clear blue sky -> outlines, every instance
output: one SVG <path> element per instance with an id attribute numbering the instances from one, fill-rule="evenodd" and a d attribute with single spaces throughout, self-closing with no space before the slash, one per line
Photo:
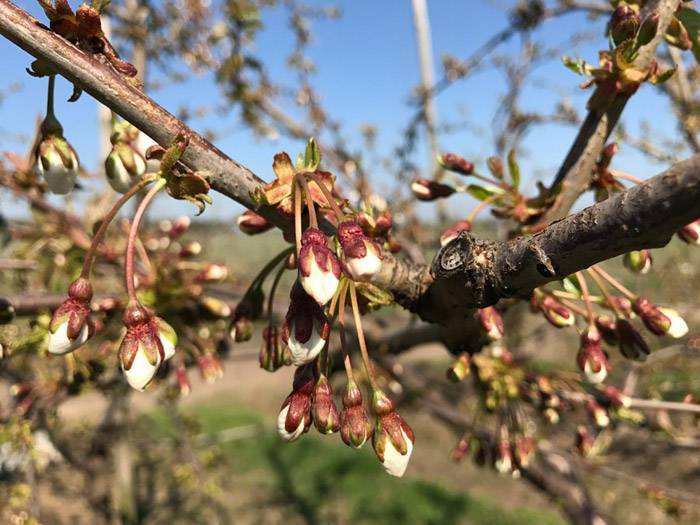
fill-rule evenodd
<path id="1" fill-rule="evenodd" d="M 412 112 L 407 102 L 409 93 L 418 82 L 417 58 L 410 2 L 357 0 L 341 2 L 310 2 L 319 5 L 339 5 L 344 15 L 338 20 L 314 23 L 310 54 L 318 67 L 313 82 L 329 112 L 360 145 L 358 129 L 364 123 L 371 123 L 379 129 L 378 144 L 380 152 L 389 153 L 398 143 Z M 438 98 L 438 116 L 443 122 L 467 118 L 476 131 L 441 136 L 442 150 L 459 152 L 468 157 L 483 159 L 493 153 L 493 137 L 489 128 L 503 88 L 501 74 L 491 69 L 452 86 Z M 515 3 L 502 0 L 479 0 L 459 1 L 440 0 L 428 2 L 437 78 L 440 73 L 440 56 L 446 53 L 463 58 L 507 23 L 503 8 Z M 0 90 L 19 82 L 21 90 L 0 102 L 0 150 L 26 150 L 25 141 L 45 106 L 45 80 L 33 79 L 23 72 L 32 59 L 8 41 L 0 39 L 0 58 L 4 67 Z M 269 180 L 272 155 L 281 150 L 296 154 L 303 144 L 283 138 L 273 141 L 256 138 L 239 126 L 234 113 L 192 120 L 193 128 L 238 129 L 216 141 L 219 147 L 262 177 Z M 86 168 L 99 168 L 95 101 L 85 94 L 75 105 L 66 103 L 72 87 L 65 81 L 58 81 L 57 113 L 64 125 L 66 137 L 75 145 Z M 572 127 L 546 125 L 535 128 L 526 139 L 522 169 L 527 181 L 549 180 L 571 144 L 575 131 Z M 582 115 L 588 94 L 577 87 L 582 78 L 570 73 L 558 60 L 537 69 L 521 103 L 524 110 L 550 110 L 563 91 Z M 264 29 L 256 45 L 272 79 L 282 83 L 294 81 L 284 62 L 293 42 L 285 9 L 264 10 Z M 636 130 L 641 120 L 654 121 L 654 129 L 668 135 L 676 134 L 668 105 L 650 86 L 644 86 L 628 106 L 624 120 L 630 130 Z M 605 47 L 602 19 L 592 23 L 580 15 L 570 15 L 545 24 L 536 34 L 550 42 L 564 42 L 571 32 L 597 30 L 599 36 L 592 44 L 568 51 L 595 63 L 598 49 Z M 188 102 L 194 105 L 214 103 L 221 99 L 217 86 L 208 75 L 152 93 L 156 100 L 171 111 Z M 644 177 L 657 173 L 663 168 L 624 147 L 616 166 Z M 235 216 L 241 209 L 214 194 L 215 204 L 205 216 L 227 219 Z M 161 202 L 157 206 L 158 215 L 192 214 L 191 206 Z M 43 21 L 43 14 L 35 1 L 21 0 L 18 4 Z M 379 167 L 370 170 L 378 187 L 387 186 L 387 177 Z M 7 195 L 0 194 L 0 207 L 14 213 L 17 209 Z M 518 42 L 515 38 L 499 51 L 517 50 Z M 453 210 L 465 209 L 463 200 L 453 202 Z M 541 88 L 543 81 L 556 88 Z"/>

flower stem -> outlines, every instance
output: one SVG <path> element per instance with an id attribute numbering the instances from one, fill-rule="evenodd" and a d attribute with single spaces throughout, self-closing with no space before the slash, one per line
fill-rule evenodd
<path id="1" fill-rule="evenodd" d="M 643 180 L 633 175 L 615 170 L 609 170 L 613 177 L 628 181 L 638 185 L 643 183 Z"/>
<path id="2" fill-rule="evenodd" d="M 592 269 L 588 269 L 587 271 L 596 284 L 605 299 L 606 303 L 612 309 L 616 316 L 620 317 L 624 317 L 618 308 L 616 303 L 610 293 L 605 283 L 598 274 Z"/>
<path id="3" fill-rule="evenodd" d="M 349 288 L 352 307 L 360 349 L 364 364 L 367 372 L 370 385 L 375 392 L 380 390 L 376 382 L 366 346 L 366 342 L 364 334 L 355 285 L 353 281 L 349 281 Z"/>
<path id="4" fill-rule="evenodd" d="M 586 307 L 589 326 L 593 325 L 595 317 L 588 287 L 587 283 L 581 271 L 575 273 L 578 280 Z"/>
<path id="5" fill-rule="evenodd" d="M 296 181 L 303 191 L 306 202 L 309 215 L 309 222 L 311 227 L 316 228 L 318 227 L 318 224 L 314 204 L 308 183 L 305 178 L 304 174 L 298 174 L 294 176 Z"/>
<path id="6" fill-rule="evenodd" d="M 109 226 L 118 212 L 128 200 L 154 180 L 151 177 L 146 179 L 141 179 L 138 183 L 133 186 L 124 194 L 115 203 L 104 218 L 93 238 L 92 242 L 85 256 L 80 276 L 81 277 L 89 279 L 93 261 L 96 256 L 98 248 Z"/>
<path id="7" fill-rule="evenodd" d="M 625 287 L 616 279 L 600 267 L 597 265 L 593 265 L 590 269 L 598 274 L 615 288 L 618 290 L 630 300 L 636 300 L 636 294 L 635 294 Z"/>
<path id="8" fill-rule="evenodd" d="M 295 237 L 296 249 L 297 261 L 300 254 L 301 246 L 302 228 L 301 205 L 301 189 L 298 184 L 294 184 L 294 204 L 295 208 L 294 212 L 295 224 Z"/>
<path id="9" fill-rule="evenodd" d="M 329 204 L 339 221 L 345 220 L 345 214 L 337 204 L 332 194 L 318 176 L 314 173 L 308 173 L 309 176 L 316 184 L 324 195 Z"/>
<path id="10" fill-rule="evenodd" d="M 55 118 L 54 111 L 54 102 L 55 80 L 55 75 L 49 75 L 48 83 L 47 104 L 46 114 L 46 118 Z"/>
<path id="11" fill-rule="evenodd" d="M 148 206 L 156 195 L 167 183 L 166 179 L 160 178 L 144 197 L 136 211 L 129 232 L 125 257 L 125 281 L 129 302 L 138 302 L 135 289 L 134 276 L 134 252 L 135 242 L 139 227 L 145 211 Z"/>
<path id="12" fill-rule="evenodd" d="M 268 293 L 268 302 L 267 306 L 268 314 L 268 319 L 270 324 L 272 323 L 273 311 L 273 305 L 274 297 L 280 281 L 283 275 L 285 270 L 285 266 L 283 264 L 279 269 L 275 277 Z"/>
<path id="13" fill-rule="evenodd" d="M 480 203 L 474 208 L 466 219 L 470 224 L 474 224 L 473 223 L 476 217 L 484 208 L 500 198 L 502 195 L 494 195 L 489 197 Z"/>
<path id="14" fill-rule="evenodd" d="M 343 362 L 348 380 L 354 382 L 354 376 L 350 356 L 347 349 L 347 346 L 345 330 L 345 305 L 348 287 L 348 282 L 343 282 L 340 287 L 339 300 L 339 311 L 338 315 L 339 333 L 341 344 L 341 350 L 343 354 Z"/>

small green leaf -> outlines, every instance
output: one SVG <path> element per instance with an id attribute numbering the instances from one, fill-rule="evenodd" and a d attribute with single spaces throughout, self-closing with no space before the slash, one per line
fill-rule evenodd
<path id="1" fill-rule="evenodd" d="M 688 32 L 688 34 L 693 44 L 692 50 L 696 59 L 700 64 L 700 13 L 691 8 L 686 7 L 681 9 L 676 15 Z"/>
<path id="2" fill-rule="evenodd" d="M 393 295 L 389 292 L 373 284 L 365 282 L 358 282 L 356 285 L 358 293 L 364 297 L 367 301 L 366 307 L 369 311 L 373 311 L 380 308 L 380 307 L 393 305 L 394 301 Z"/>
<path id="3" fill-rule="evenodd" d="M 507 158 L 509 170 L 510 175 L 513 182 L 513 188 L 518 189 L 520 182 L 520 170 L 517 162 L 515 156 L 515 150 L 511 149 L 509 153 Z"/>
<path id="4" fill-rule="evenodd" d="M 490 186 L 488 187 L 481 186 L 474 184 L 470 184 L 465 191 L 480 201 L 484 201 L 494 196 L 504 194 L 502 189 Z"/>
<path id="5" fill-rule="evenodd" d="M 580 298 L 582 294 L 580 287 L 579 281 L 575 275 L 572 275 L 567 277 L 562 280 L 562 284 L 565 290 L 570 293 L 575 295 Z"/>
<path id="6" fill-rule="evenodd" d="M 304 168 L 312 171 L 316 170 L 320 163 L 321 157 L 320 151 L 314 139 L 310 138 L 307 144 L 304 155 Z"/>

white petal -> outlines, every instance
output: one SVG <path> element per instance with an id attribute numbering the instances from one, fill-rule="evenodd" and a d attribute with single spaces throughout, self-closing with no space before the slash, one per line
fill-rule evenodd
<path id="1" fill-rule="evenodd" d="M 601 366 L 600 370 L 598 372 L 594 372 L 591 367 L 590 363 L 587 360 L 584 365 L 584 372 L 585 376 L 589 383 L 594 384 L 599 384 L 603 382 L 607 376 L 607 370 L 605 366 Z"/>
<path id="2" fill-rule="evenodd" d="M 67 335 L 68 321 L 65 321 L 59 325 L 55 332 L 49 332 L 48 351 L 53 354 L 58 355 L 63 355 L 73 351 L 86 342 L 89 337 L 89 330 L 87 324 L 85 324 L 74 341 L 70 340 Z"/>
<path id="3" fill-rule="evenodd" d="M 318 265 L 314 259 L 310 264 L 310 269 L 309 276 L 301 275 L 300 281 L 306 292 L 316 300 L 319 304 L 323 305 L 327 303 L 334 295 L 339 283 L 339 279 L 334 275 L 332 271 L 323 271 Z"/>
<path id="4" fill-rule="evenodd" d="M 135 143 L 136 150 L 145 158 L 145 154 L 148 149 L 149 148 L 154 145 L 157 145 L 157 142 L 143 132 L 139 132 L 138 136 Z M 155 159 L 151 159 L 146 162 L 146 173 L 154 173 L 160 170 L 160 161 Z"/>
<path id="5" fill-rule="evenodd" d="M 130 369 L 126 370 L 122 367 L 128 382 L 135 390 L 143 391 L 153 378 L 158 370 L 160 362 L 158 360 L 155 366 L 149 362 L 141 345 L 139 348 L 135 356 L 134 360 Z"/>
<path id="6" fill-rule="evenodd" d="M 309 339 L 309 340 L 303 343 L 297 341 L 294 334 L 293 322 L 290 327 L 290 333 L 288 341 L 288 346 L 291 352 L 293 364 L 299 366 L 311 362 L 322 350 L 326 342 L 321 336 L 315 326 Z"/>
<path id="7" fill-rule="evenodd" d="M 69 193 L 74 189 L 77 172 L 78 163 L 75 155 L 71 153 L 72 161 L 74 169 L 66 169 L 60 156 L 55 150 L 49 150 L 46 155 L 49 160 L 49 169 L 44 171 L 42 162 L 38 159 L 36 165 L 40 174 L 42 174 L 50 190 L 55 194 L 64 195 Z"/>
<path id="8" fill-rule="evenodd" d="M 667 334 L 668 335 L 674 338 L 683 338 L 689 331 L 686 321 L 678 314 L 678 312 L 672 309 L 663 307 L 659 307 L 659 310 L 671 320 L 671 324 Z"/>
<path id="9" fill-rule="evenodd" d="M 126 193 L 131 186 L 133 181 L 131 177 L 118 154 L 112 154 L 112 166 L 111 173 L 108 173 L 107 179 L 111 187 L 117 192 L 122 193 Z M 138 156 L 134 157 L 138 159 Z"/>
<path id="10" fill-rule="evenodd" d="M 164 361 L 167 361 L 175 355 L 175 345 L 168 338 L 163 336 L 159 336 L 160 341 L 163 348 L 164 354 Z"/>
<path id="11" fill-rule="evenodd" d="M 375 253 L 368 249 L 366 255 L 361 258 L 347 258 L 346 265 L 353 279 L 357 281 L 365 281 L 371 279 L 381 269 L 381 260 Z"/>
<path id="12" fill-rule="evenodd" d="M 408 465 L 413 448 L 413 443 L 408 437 L 403 429 L 401 431 L 407 446 L 407 453 L 403 456 L 395 447 L 387 435 L 386 438 L 383 465 L 387 473 L 393 476 L 402 477 L 404 474 Z"/>
<path id="13" fill-rule="evenodd" d="M 286 431 L 285 425 L 286 419 L 289 409 L 289 405 L 286 405 L 280 412 L 278 416 L 277 425 L 278 432 L 281 438 L 285 441 L 290 442 L 295 440 L 302 435 L 305 425 L 305 418 L 302 419 L 298 427 L 291 433 Z"/>

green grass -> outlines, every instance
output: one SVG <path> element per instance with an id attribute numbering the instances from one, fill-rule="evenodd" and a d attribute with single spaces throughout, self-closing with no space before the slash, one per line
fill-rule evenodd
<path id="1" fill-rule="evenodd" d="M 409 478 L 394 479 L 384 473 L 369 445 L 359 451 L 344 447 L 338 438 L 323 438 L 312 432 L 293 444 L 282 444 L 270 424 L 263 424 L 259 416 L 239 407 L 222 405 L 206 405 L 186 412 L 202 434 L 211 434 L 240 425 L 260 425 L 256 437 L 221 443 L 216 446 L 237 485 L 246 484 L 249 477 L 256 480 L 250 484 L 260 490 L 260 480 L 271 499 L 280 502 L 292 516 L 308 523 L 368 523 L 439 524 L 459 523 L 499 525 L 559 524 L 564 522 L 553 512 L 545 512 L 524 508 L 505 510 L 495 501 L 474 497 L 437 484 Z M 146 415 L 150 431 L 165 439 L 175 435 L 169 419 L 162 410 Z"/>

